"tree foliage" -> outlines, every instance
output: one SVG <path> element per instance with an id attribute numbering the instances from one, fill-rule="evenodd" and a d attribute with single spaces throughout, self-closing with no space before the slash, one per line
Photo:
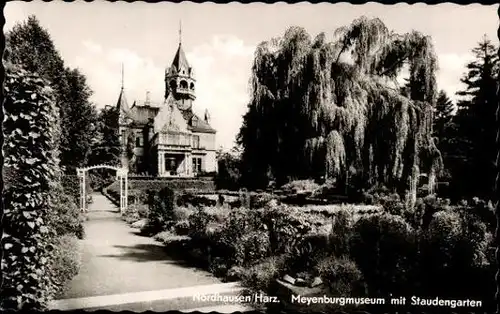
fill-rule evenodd
<path id="1" fill-rule="evenodd" d="M 458 111 L 452 122 L 453 133 L 449 135 L 449 144 L 444 149 L 449 157 L 445 161 L 452 174 L 452 181 L 454 194 L 463 197 L 477 196 L 488 199 L 493 197 L 493 189 L 496 172 L 495 162 L 497 153 L 496 142 L 497 125 L 495 120 L 498 101 L 496 94 L 499 62 L 498 61 L 497 48 L 485 37 L 472 51 L 476 59 L 466 65 L 467 70 L 461 81 L 465 85 L 465 89 L 459 92 Z"/>
<path id="2" fill-rule="evenodd" d="M 259 186 L 266 183 L 269 171 L 281 183 L 290 178 L 300 178 L 323 175 L 336 177 L 340 183 L 347 183 L 347 177 L 359 176 L 366 186 L 382 183 L 401 192 L 412 190 L 414 196 L 420 169 L 434 175 L 441 166 L 440 154 L 432 139 L 432 114 L 436 96 L 435 72 L 437 64 L 430 38 L 416 32 L 400 35 L 392 33 L 379 19 L 367 19 L 363 17 L 356 20 L 349 26 L 338 29 L 332 42 L 327 42 L 325 34 L 320 34 L 313 41 L 303 28 L 293 27 L 287 30 L 284 36 L 260 44 L 256 50 L 251 81 L 252 98 L 239 135 L 239 143 L 244 147 L 243 160 L 245 182 L 249 185 Z M 409 70 L 409 97 L 405 97 L 392 83 L 406 65 Z"/>
<path id="3" fill-rule="evenodd" d="M 116 107 L 111 106 L 107 106 L 99 112 L 98 125 L 98 134 L 92 150 L 92 156 L 91 160 L 95 163 L 102 162 L 102 163 L 117 164 L 119 163 L 120 153 L 121 146 L 120 146 L 118 130 L 118 111 Z"/>
<path id="4" fill-rule="evenodd" d="M 218 190 L 219 189 L 237 190 L 240 186 L 241 174 L 241 162 L 240 157 L 237 152 L 234 150 L 230 152 L 217 151 L 217 155 L 218 167 L 218 171 L 215 179 Z"/>
<path id="5" fill-rule="evenodd" d="M 97 134 L 92 143 L 92 151 L 89 158 L 90 164 L 102 164 L 119 165 L 120 163 L 121 146 L 119 141 L 118 126 L 118 111 L 116 107 L 111 106 L 107 106 L 99 112 L 97 122 Z M 97 170 L 93 170 L 90 174 L 93 188 L 98 190 L 110 184 L 114 179 L 115 171 L 107 169 L 99 169 Z"/>
<path id="6" fill-rule="evenodd" d="M 95 136 L 96 112 L 94 107 L 89 101 L 91 91 L 87 84 L 84 76 L 77 70 L 73 70 L 65 67 L 64 61 L 55 46 L 47 30 L 42 27 L 36 17 L 30 16 L 25 22 L 17 24 L 6 35 L 6 45 L 8 52 L 8 59 L 11 63 L 21 65 L 28 71 L 32 73 L 37 73 L 48 82 L 54 91 L 54 99 L 60 111 L 62 133 L 61 134 L 61 165 L 65 167 L 67 172 L 73 172 L 75 168 L 86 163 L 91 147 L 91 138 Z"/>
<path id="7" fill-rule="evenodd" d="M 444 90 L 441 90 L 438 95 L 436 103 L 434 119 L 434 135 L 440 139 L 445 137 L 445 129 L 451 121 L 454 113 L 455 107 L 454 103 L 452 101 L 448 96 Z"/>

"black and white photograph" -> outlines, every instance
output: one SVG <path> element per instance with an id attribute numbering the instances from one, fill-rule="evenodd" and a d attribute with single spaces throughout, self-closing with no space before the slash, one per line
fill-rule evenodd
<path id="1" fill-rule="evenodd" d="M 68 311 L 85 310 L 226 313 L 258 311 L 262 313 L 313 312 L 487 313 L 500 311 L 495 275 L 499 269 L 496 254 L 500 208 L 499 5 L 424 4 L 276 3 L 110 2 L 106 1 L 44 2 L 9 1 L 4 7 L 3 156 L 2 280 L 0 310 Z"/>

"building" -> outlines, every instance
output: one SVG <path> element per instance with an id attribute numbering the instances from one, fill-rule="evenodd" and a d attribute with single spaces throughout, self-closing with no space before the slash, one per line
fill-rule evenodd
<path id="1" fill-rule="evenodd" d="M 117 105 L 119 112 L 119 127 L 120 141 L 123 153 L 121 159 L 122 166 L 127 167 L 131 173 L 144 174 L 161 177 L 195 177 L 200 174 L 213 173 L 217 171 L 216 151 L 215 147 L 216 131 L 211 127 L 209 114 L 206 110 L 203 119 L 194 113 L 192 109 L 193 102 L 196 98 L 196 82 L 193 69 L 188 63 L 180 41 L 179 45 L 171 66 L 165 70 L 165 90 L 164 101 L 158 104 L 150 101 L 148 94 L 144 103 L 134 102 L 130 108 L 127 102 L 123 86 L 123 82 Z"/>

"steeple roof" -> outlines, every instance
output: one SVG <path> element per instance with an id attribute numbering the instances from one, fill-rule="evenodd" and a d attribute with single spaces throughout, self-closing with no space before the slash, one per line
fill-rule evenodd
<path id="1" fill-rule="evenodd" d="M 123 111 L 124 112 L 128 112 L 129 110 L 128 102 L 127 102 L 124 91 L 124 66 L 122 62 L 121 76 L 122 75 L 121 85 L 121 89 L 118 100 L 117 105 L 119 112 Z"/>
<path id="2" fill-rule="evenodd" d="M 189 69 L 189 64 L 187 61 L 187 59 L 183 49 L 182 50 L 182 45 L 183 44 L 179 43 L 179 46 L 173 61 L 172 64 L 172 66 L 176 66 L 174 67 L 178 70 L 182 68 L 187 69 Z"/>
<path id="3" fill-rule="evenodd" d="M 127 112 L 129 109 L 128 103 L 125 96 L 125 95 L 123 87 L 120 92 L 117 104 L 117 106 L 119 110 Z"/>

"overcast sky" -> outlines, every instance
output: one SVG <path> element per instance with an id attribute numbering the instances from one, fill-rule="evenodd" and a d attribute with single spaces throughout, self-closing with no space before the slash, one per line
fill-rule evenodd
<path id="1" fill-rule="evenodd" d="M 116 2 L 16 2 L 8 2 L 4 11 L 6 21 L 5 32 L 34 13 L 48 31 L 67 65 L 78 68 L 85 74 L 94 93 L 91 100 L 99 107 L 116 104 L 121 84 L 121 63 L 124 62 L 126 94 L 130 104 L 135 100 L 143 101 L 150 90 L 152 101 L 161 102 L 164 94 L 164 71 L 171 63 L 178 45 L 179 35 L 179 21 L 182 20 L 182 42 L 189 62 L 194 69 L 197 80 L 197 97 L 194 108 L 201 116 L 206 108 L 211 114 L 213 126 L 218 130 L 217 141 L 218 146 L 231 147 L 238 131 L 249 99 L 248 83 L 254 50 L 258 43 L 283 34 L 288 26 L 303 26 L 313 37 L 321 32 L 332 33 L 337 27 L 346 25 L 362 15 L 380 18 L 388 28 L 400 33 L 408 32 L 414 29 L 432 37 L 439 60 L 438 86 L 452 97 L 462 86 L 459 79 L 464 70 L 464 64 L 471 59 L 470 51 L 485 34 L 497 45 L 498 41 L 496 34 L 498 26 L 497 6 L 443 4 L 430 6 L 424 4 L 412 5 L 384 5 L 373 3 L 363 5 L 337 4 L 254 4 L 248 5 L 236 3 L 227 4 L 161 3 L 156 4 Z"/>

